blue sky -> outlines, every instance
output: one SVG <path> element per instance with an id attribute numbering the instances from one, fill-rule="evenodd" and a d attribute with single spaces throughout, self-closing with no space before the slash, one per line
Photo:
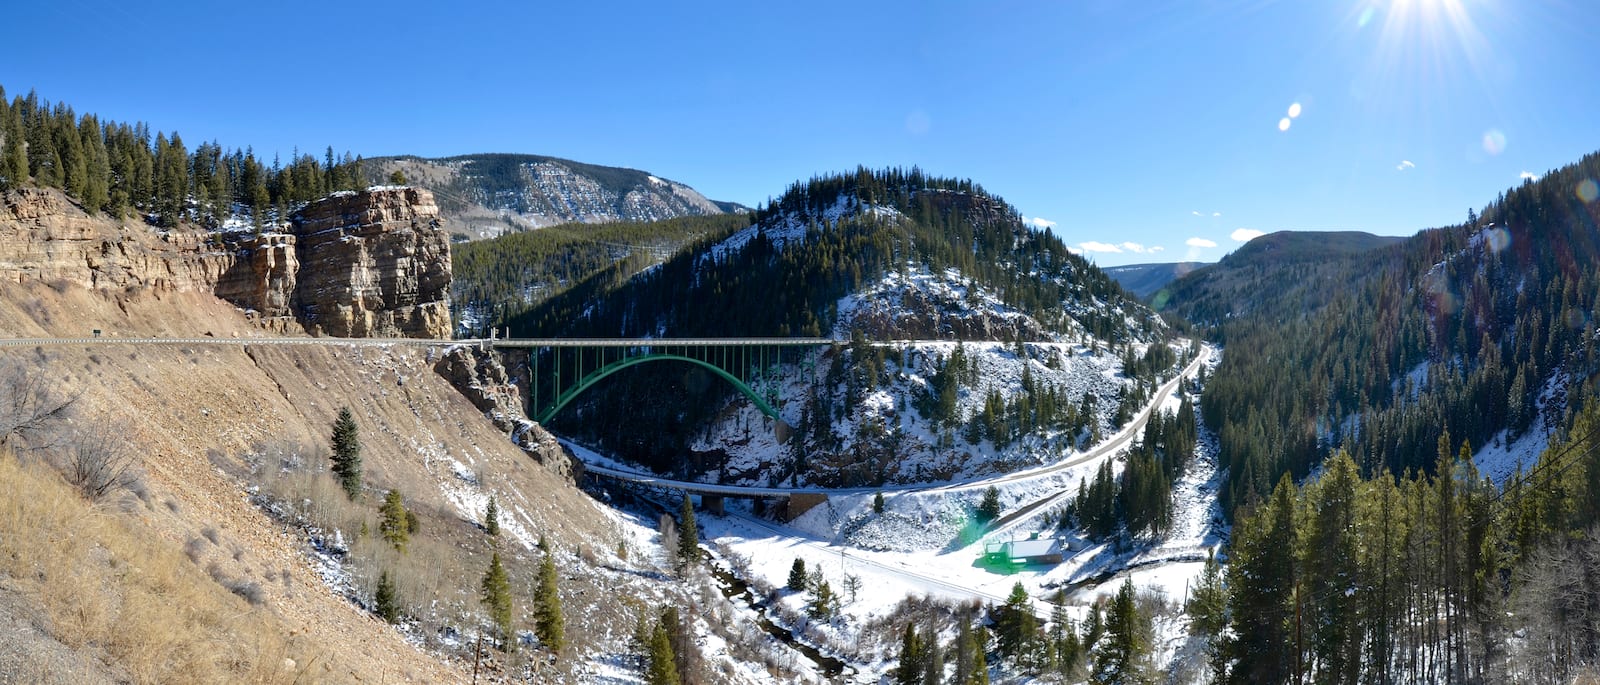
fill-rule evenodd
<path id="1" fill-rule="evenodd" d="M 1255 230 L 1322 229 L 1397 234 L 1458 222 L 1508 187 L 1600 148 L 1600 13 L 1585 0 L 1255 0 L 1016 2 L 437 3 L 156 3 L 62 0 L 9 7 L 0 34 L 0 83 L 13 95 L 27 91 L 114 119 L 147 121 L 158 128 L 267 154 L 333 147 L 364 155 L 526 152 L 642 169 L 692 185 L 712 198 L 758 204 L 799 178 L 863 165 L 918 165 L 933 173 L 973 178 L 1105 264 L 1219 258 Z"/>

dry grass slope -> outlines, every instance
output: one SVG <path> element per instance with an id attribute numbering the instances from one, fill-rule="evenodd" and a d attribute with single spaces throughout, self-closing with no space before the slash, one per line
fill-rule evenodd
<path id="1" fill-rule="evenodd" d="M 40 610 L 35 620 L 46 635 L 73 651 L 101 655 L 105 675 L 138 683 L 209 682 L 288 683 L 304 677 L 313 665 L 307 645 L 294 638 L 271 611 L 256 607 L 211 580 L 173 544 L 140 533 L 121 513 L 88 504 L 50 468 L 0 453 L 0 573 L 7 577 L 7 588 Z M 26 655 L 20 655 L 17 673 L 0 672 L 0 680 L 26 682 L 52 677 L 44 663 L 30 670 Z"/>

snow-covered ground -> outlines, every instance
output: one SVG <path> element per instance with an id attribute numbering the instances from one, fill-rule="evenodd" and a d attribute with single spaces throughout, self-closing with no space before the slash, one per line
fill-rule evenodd
<path id="1" fill-rule="evenodd" d="M 1202 439 L 1190 466 L 1173 489 L 1174 507 L 1171 530 L 1162 538 L 1136 540 L 1121 550 L 1110 544 L 1090 544 L 1077 534 L 1054 527 L 1062 505 L 1076 492 L 1080 479 L 1091 478 L 1104 459 L 1111 459 L 1117 471 L 1125 449 L 1109 450 L 1067 468 L 1024 477 L 998 477 L 930 488 L 883 490 L 884 513 L 872 513 L 873 492 L 838 493 L 786 525 L 755 517 L 748 502 L 729 500 L 727 516 L 700 515 L 699 524 L 706 538 L 751 581 L 782 589 L 796 558 L 804 560 L 807 570 L 818 570 L 841 597 L 842 621 L 787 626 L 812 637 L 825 652 L 857 643 L 866 624 L 889 615 L 908 594 L 1000 604 L 1018 581 L 1029 592 L 1041 617 L 1050 613 L 1046 599 L 1058 589 L 1067 591 L 1073 618 L 1082 618 L 1091 602 L 1114 593 L 1127 576 L 1137 587 L 1154 589 L 1180 603 L 1201 571 L 1208 551 L 1216 549 L 1227 535 L 1215 496 L 1224 476 L 1217 470 L 1215 441 L 1201 425 Z M 1061 538 L 1069 549 L 1063 563 L 996 570 L 980 562 L 984 543 L 1036 535 Z M 1030 507 L 1028 513 L 980 536 L 968 519 L 983 490 L 992 485 L 1001 494 L 1002 516 Z M 1183 642 L 1183 621 L 1163 621 L 1157 624 L 1160 659 L 1170 660 Z M 857 661 L 856 682 L 875 682 L 892 664 L 892 653 Z M 775 601 L 783 605 L 767 615 L 803 616 L 810 594 L 780 591 Z M 1159 410 L 1175 411 L 1182 399 L 1176 392 L 1155 399 Z M 1214 368 L 1221 352 L 1207 346 L 1200 363 Z M 599 457 L 583 449 L 580 458 Z"/>
<path id="2" fill-rule="evenodd" d="M 1473 455 L 1474 465 L 1481 474 L 1492 479 L 1494 483 L 1503 487 L 1512 476 L 1519 472 L 1525 473 L 1536 465 L 1540 455 L 1548 446 L 1550 438 L 1555 430 L 1551 414 L 1559 421 L 1560 409 L 1566 404 L 1557 396 L 1563 391 L 1566 380 L 1565 374 L 1557 373 L 1550 377 L 1541 390 L 1534 404 L 1535 416 L 1528 429 L 1514 439 L 1510 439 L 1508 428 L 1501 430 Z"/>
<path id="3" fill-rule="evenodd" d="M 884 475 L 895 484 L 957 482 L 1056 462 L 1062 453 L 1085 448 L 1111 431 L 1120 395 L 1131 391 L 1137 381 L 1124 373 L 1122 354 L 1084 334 L 1081 338 L 1025 343 L 932 341 L 894 341 L 873 343 L 884 356 L 886 378 L 858 399 L 850 412 L 811 419 L 827 421 L 834 445 L 808 445 L 812 457 L 807 474 L 825 484 L 849 477 L 816 465 L 833 461 L 848 461 L 855 452 L 871 451 L 892 437 L 896 456 Z M 1041 426 L 1003 447 L 988 438 L 973 444 L 962 427 L 943 425 L 919 412 L 915 406 L 930 395 L 934 378 L 958 352 L 972 365 L 976 382 L 963 384 L 956 394 L 955 415 L 962 424 L 982 411 L 992 392 L 1009 405 L 1022 395 L 1027 380 L 1038 390 L 1053 389 L 1061 403 L 1079 407 L 1092 396 L 1092 428 L 1070 432 Z M 1004 306 L 994 295 L 963 281 L 958 273 L 951 271 L 937 276 L 929 273 L 889 274 L 877 285 L 841 299 L 833 335 L 846 339 L 856 317 L 869 316 L 880 322 L 902 316 L 895 303 L 920 298 L 939 302 L 939 317 L 980 316 L 992 323 L 1028 318 Z M 745 485 L 774 485 L 787 474 L 793 455 L 777 440 L 771 421 L 743 400 L 731 403 L 722 418 L 690 444 L 695 451 L 726 453 L 726 463 L 702 477 L 705 482 Z M 835 407 L 844 403 L 845 391 L 830 382 L 829 371 L 838 354 L 847 368 L 855 364 L 847 350 L 816 351 L 802 363 L 785 365 L 778 376 L 755 385 L 758 392 L 770 390 L 783 401 L 779 411 L 790 426 L 804 425 L 810 399 L 823 393 Z M 1132 354 L 1142 357 L 1153 343 L 1131 343 Z M 1028 320 L 1021 330 L 1042 330 L 1038 323 Z"/>

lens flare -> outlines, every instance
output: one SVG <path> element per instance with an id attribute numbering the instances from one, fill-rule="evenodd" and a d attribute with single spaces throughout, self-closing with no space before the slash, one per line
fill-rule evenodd
<path id="1" fill-rule="evenodd" d="M 1492 227 L 1487 229 L 1483 232 L 1485 244 L 1492 253 L 1498 253 L 1510 245 L 1511 238 L 1509 233 L 1505 228 Z"/>
<path id="2" fill-rule="evenodd" d="M 1302 105 L 1297 102 L 1293 102 L 1288 109 L 1288 117 L 1291 119 L 1297 118 L 1302 112 Z"/>
<path id="3" fill-rule="evenodd" d="M 1592 179 L 1586 179 L 1578 183 L 1575 191 L 1578 198 L 1585 203 L 1590 203 L 1595 201 L 1600 195 L 1600 186 Z"/>
<path id="4" fill-rule="evenodd" d="M 1290 127 L 1292 122 L 1290 118 L 1286 117 L 1280 120 L 1278 124 L 1278 129 L 1281 131 L 1287 131 Z"/>
<path id="5" fill-rule="evenodd" d="M 1357 23 L 1358 28 L 1363 28 L 1370 23 L 1374 16 L 1375 12 L 1375 8 L 1371 6 L 1367 6 L 1361 13 L 1358 18 Z"/>
<path id="6" fill-rule="evenodd" d="M 1483 133 L 1482 142 L 1482 147 L 1489 155 L 1499 155 L 1505 150 L 1506 144 L 1506 138 L 1504 134 L 1497 129 L 1492 129 Z"/>

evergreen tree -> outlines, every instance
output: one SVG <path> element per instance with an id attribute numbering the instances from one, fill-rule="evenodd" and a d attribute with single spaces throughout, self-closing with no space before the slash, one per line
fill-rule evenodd
<path id="1" fill-rule="evenodd" d="M 1285 473 L 1262 512 L 1236 523 L 1227 580 L 1233 634 L 1228 643 L 1229 658 L 1237 664 L 1231 675 L 1239 682 L 1285 682 L 1293 674 L 1295 637 L 1291 629 L 1294 615 L 1290 601 L 1297 586 L 1293 551 L 1296 547 L 1295 504 L 1295 485 Z"/>
<path id="2" fill-rule="evenodd" d="M 677 674 L 678 682 L 692 683 L 700 681 L 698 674 L 699 654 L 695 639 L 688 626 L 682 619 L 676 606 L 668 605 L 661 610 L 660 623 L 666 633 Z"/>
<path id="3" fill-rule="evenodd" d="M 1146 662 L 1150 646 L 1147 635 L 1148 629 L 1144 624 L 1147 620 L 1138 613 L 1131 579 L 1127 579 L 1116 595 L 1107 614 L 1105 638 L 1096 650 L 1094 670 L 1091 675 L 1091 682 L 1098 685 L 1147 683 L 1152 681 Z"/>
<path id="4" fill-rule="evenodd" d="M 1068 676 L 1074 674 L 1081 660 L 1081 643 L 1066 609 L 1066 591 L 1058 590 L 1051 598 L 1050 638 L 1053 668 L 1059 675 Z"/>
<path id="5" fill-rule="evenodd" d="M 1195 587 L 1185 607 L 1185 612 L 1190 620 L 1189 632 L 1194 635 L 1212 638 L 1220 635 L 1227 622 L 1226 610 L 1227 594 L 1223 584 L 1220 563 L 1216 560 L 1214 550 L 1210 550 L 1199 584 Z"/>
<path id="6" fill-rule="evenodd" d="M 498 509 L 495 496 L 490 496 L 485 513 L 485 519 L 484 526 L 486 533 L 490 536 L 498 536 L 500 530 L 500 526 L 498 520 Z"/>
<path id="7" fill-rule="evenodd" d="M 787 588 L 796 592 L 800 592 L 806 589 L 808 582 L 808 578 L 804 561 L 802 558 L 796 557 L 792 565 L 787 581 Z"/>
<path id="8" fill-rule="evenodd" d="M 513 609 L 511 588 L 509 578 L 496 551 L 492 556 L 490 567 L 482 578 L 480 597 L 489 617 L 492 626 L 505 649 L 509 651 L 513 648 L 512 633 Z"/>
<path id="9" fill-rule="evenodd" d="M 403 503 L 402 498 L 397 489 L 391 489 L 387 494 L 380 510 L 381 519 L 379 525 L 380 535 L 398 551 L 404 552 L 411 532 L 408 517 L 409 513 Z"/>
<path id="10" fill-rule="evenodd" d="M 349 407 L 342 407 L 333 427 L 331 442 L 332 451 L 333 473 L 339 478 L 341 485 L 350 499 L 354 500 L 360 495 L 362 484 L 361 449 L 358 430 Z"/>
<path id="11" fill-rule="evenodd" d="M 875 514 L 881 514 L 884 512 L 885 500 L 882 492 L 877 492 L 874 497 L 872 508 Z"/>
<path id="12" fill-rule="evenodd" d="M 375 613 L 388 623 L 393 624 L 398 623 L 400 616 L 400 608 L 394 585 L 388 571 L 384 570 L 380 575 L 375 593 L 374 602 Z"/>
<path id="13" fill-rule="evenodd" d="M 685 493 L 680 507 L 677 550 L 678 566 L 680 571 L 699 560 L 700 554 L 697 526 L 692 501 L 689 495 Z"/>
<path id="14" fill-rule="evenodd" d="M 1016 582 L 1004 605 L 997 611 L 996 622 L 997 644 L 1000 655 L 1021 662 L 1037 627 L 1037 620 L 1033 614 L 1027 591 L 1020 582 Z"/>
<path id="15" fill-rule="evenodd" d="M 908 622 L 904 629 L 899 664 L 896 671 L 895 681 L 896 685 L 920 685 L 926 668 L 924 647 L 913 623 Z"/>
<path id="16" fill-rule="evenodd" d="M 4 134 L 3 146 L 0 146 L 0 190 L 16 188 L 26 184 L 29 180 L 28 159 L 25 144 L 25 137 L 20 116 L 13 108 L 0 123 L 0 133 Z"/>
<path id="17" fill-rule="evenodd" d="M 648 661 L 647 682 L 651 685 L 679 685 L 680 681 L 671 643 L 667 629 L 659 622 L 651 633 Z"/>
<path id="18" fill-rule="evenodd" d="M 838 601 L 827 581 L 823 580 L 816 585 L 814 595 L 808 606 L 807 613 L 812 618 L 824 620 L 830 620 L 836 615 L 838 608 Z"/>
<path id="19" fill-rule="evenodd" d="M 971 670 L 963 685 L 988 685 L 990 681 L 989 676 L 986 649 L 986 629 L 979 623 L 973 627 L 966 635 L 969 642 L 969 649 L 972 656 L 972 663 Z"/>
<path id="20" fill-rule="evenodd" d="M 407 185 L 407 178 L 401 170 L 397 169 L 391 173 L 388 180 L 391 185 Z"/>
<path id="21" fill-rule="evenodd" d="M 541 643 L 553 653 L 559 654 L 564 649 L 564 623 L 558 585 L 557 572 L 551 555 L 547 553 L 542 560 L 539 572 L 539 581 L 534 597 L 536 605 L 535 614 L 535 631 Z"/>
<path id="22" fill-rule="evenodd" d="M 923 663 L 923 673 L 920 681 L 922 685 L 942 685 L 944 676 L 945 657 L 940 648 L 937 631 L 931 629 L 920 638 L 924 648 Z"/>
<path id="23" fill-rule="evenodd" d="M 95 117 L 87 115 L 80 122 L 78 133 L 84 153 L 85 161 L 85 177 L 80 201 L 87 212 L 92 215 L 96 214 L 108 208 L 111 172 L 108 153 L 102 137 L 102 129 Z"/>
<path id="24" fill-rule="evenodd" d="M 1001 509 L 998 490 L 995 486 L 990 486 L 984 492 L 976 513 L 977 520 L 983 524 L 987 524 L 995 520 L 999 517 Z"/>

